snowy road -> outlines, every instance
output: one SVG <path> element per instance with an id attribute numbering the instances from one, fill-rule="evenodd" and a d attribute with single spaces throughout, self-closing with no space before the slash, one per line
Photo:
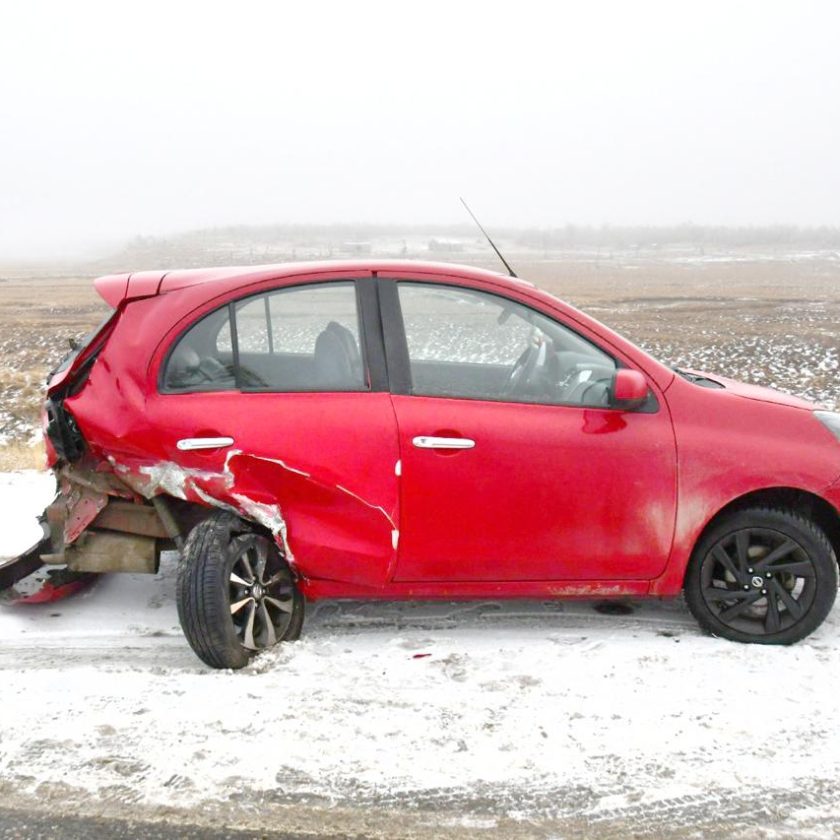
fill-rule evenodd
<path id="1" fill-rule="evenodd" d="M 180 634 L 174 603 L 174 563 L 155 576 L 106 576 L 87 592 L 55 605 L 0 609 L 0 788 L 6 803 L 108 814 L 132 814 L 301 831 L 356 833 L 362 836 L 469 836 L 542 837 L 625 836 L 754 836 L 765 829 L 787 836 L 823 837 L 840 831 L 840 797 L 834 792 L 840 766 L 840 608 L 813 637 L 792 648 L 742 646 L 702 636 L 682 603 L 644 602 L 626 616 L 601 615 L 588 603 L 365 604 L 358 602 L 324 602 L 310 606 L 302 640 L 260 657 L 244 673 L 210 672 L 195 658 Z M 22 549 L 38 530 L 26 531 L 51 493 L 47 477 L 26 473 L 0 475 L 1 556 Z"/>

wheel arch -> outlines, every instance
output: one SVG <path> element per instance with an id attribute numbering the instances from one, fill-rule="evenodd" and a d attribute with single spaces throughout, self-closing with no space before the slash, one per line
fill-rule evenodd
<path id="1" fill-rule="evenodd" d="M 186 539 L 192 529 L 205 520 L 210 518 L 220 511 L 224 511 L 237 518 L 255 532 L 267 537 L 275 543 L 285 558 L 285 547 L 282 540 L 278 540 L 277 535 L 255 516 L 246 511 L 220 504 L 215 505 L 183 499 L 168 493 L 161 493 L 153 498 L 159 502 L 164 502 L 164 508 L 158 507 L 159 515 L 165 516 L 167 511 L 172 518 L 182 540 Z"/>
<path id="2" fill-rule="evenodd" d="M 708 521 L 695 539 L 689 558 L 693 557 L 695 551 L 706 535 L 721 519 L 736 512 L 755 507 L 764 507 L 779 508 L 792 511 L 813 520 L 825 534 L 834 552 L 836 561 L 840 556 L 840 512 L 824 498 L 816 494 L 799 488 L 781 486 L 755 490 L 733 499 L 717 511 Z M 690 566 L 690 561 L 683 571 L 683 586 Z"/>

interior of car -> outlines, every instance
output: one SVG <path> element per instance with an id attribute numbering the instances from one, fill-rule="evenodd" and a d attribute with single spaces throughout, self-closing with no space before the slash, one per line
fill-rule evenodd
<path id="1" fill-rule="evenodd" d="M 400 285 L 413 395 L 602 407 L 608 406 L 616 363 L 612 358 L 561 324 L 518 303 L 483 292 L 410 283 Z M 275 314 L 273 327 L 268 300 L 280 296 L 276 293 L 247 299 L 235 305 L 236 330 L 231 331 L 231 307 L 226 306 L 202 318 L 178 341 L 166 364 L 163 385 L 169 391 L 259 390 L 283 392 L 330 391 L 360 391 L 366 388 L 365 370 L 357 336 L 356 314 L 330 317 L 335 312 L 299 311 L 285 322 Z M 283 328 L 294 335 L 293 340 L 284 340 Z M 233 336 L 237 337 L 238 353 L 234 359 Z"/>

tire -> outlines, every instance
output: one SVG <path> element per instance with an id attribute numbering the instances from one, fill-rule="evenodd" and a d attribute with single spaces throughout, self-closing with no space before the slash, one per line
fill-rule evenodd
<path id="1" fill-rule="evenodd" d="M 177 581 L 177 604 L 180 623 L 189 644 L 200 659 L 210 667 L 236 669 L 244 667 L 255 653 L 280 642 L 299 638 L 304 616 L 304 599 L 296 585 L 290 568 L 271 539 L 231 513 L 217 511 L 192 529 L 185 544 Z"/>
<path id="2" fill-rule="evenodd" d="M 821 624 L 833 606 L 838 587 L 838 563 L 828 537 L 813 521 L 794 511 L 780 508 L 756 507 L 734 512 L 721 518 L 701 538 L 694 550 L 685 579 L 685 595 L 689 608 L 701 627 L 711 634 L 739 642 L 769 644 L 792 644 L 807 636 Z"/>

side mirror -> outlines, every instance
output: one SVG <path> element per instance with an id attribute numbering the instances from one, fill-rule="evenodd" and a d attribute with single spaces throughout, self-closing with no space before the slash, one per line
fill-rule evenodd
<path id="1" fill-rule="evenodd" d="M 648 386 L 647 381 L 641 373 L 635 370 L 621 368 L 616 371 L 613 381 L 611 407 L 632 410 L 640 407 L 647 400 L 648 392 Z"/>

